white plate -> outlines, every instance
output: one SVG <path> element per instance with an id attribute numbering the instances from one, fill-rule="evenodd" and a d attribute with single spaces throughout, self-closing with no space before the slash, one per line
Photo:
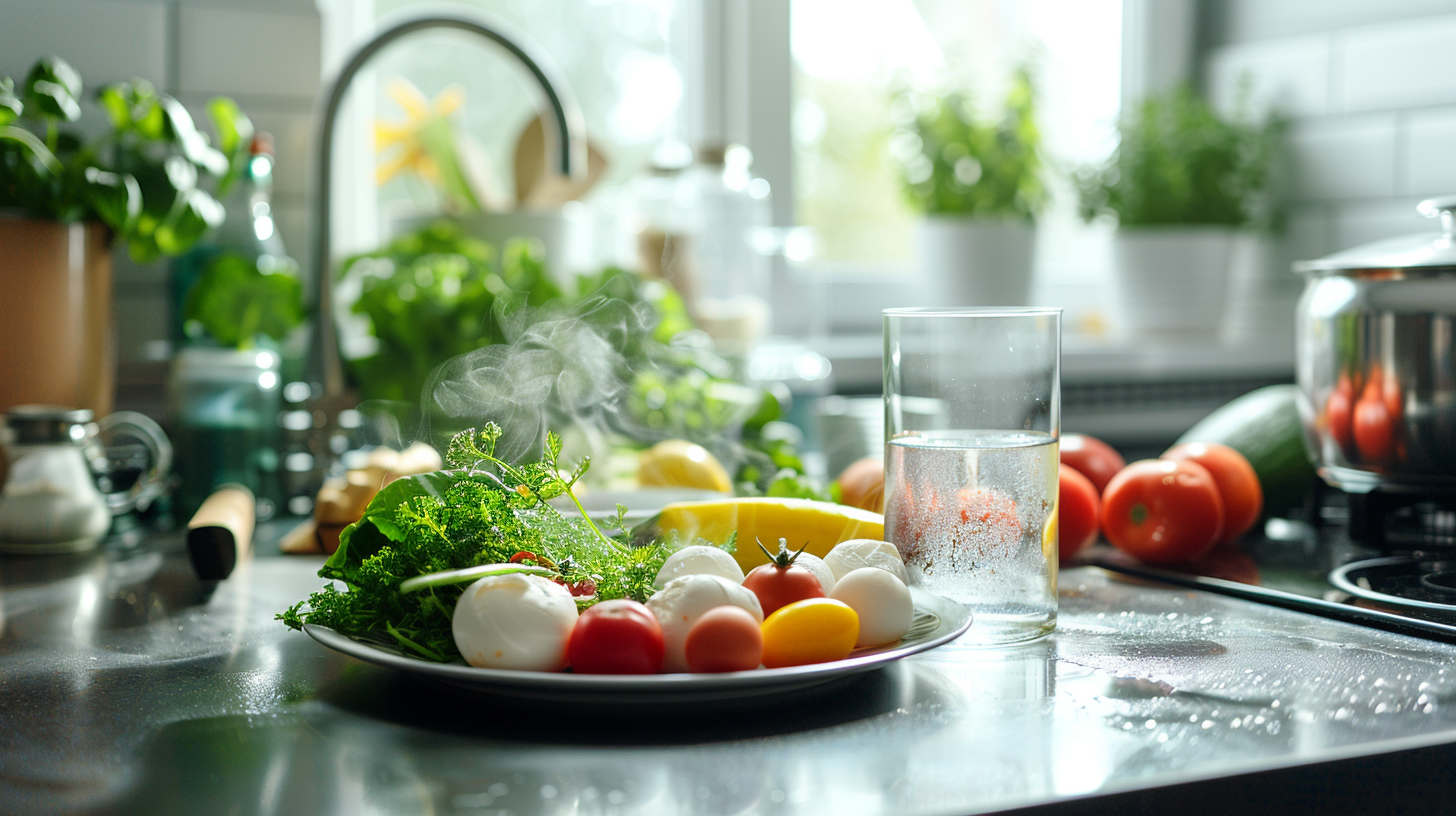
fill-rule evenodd
<path id="1" fill-rule="evenodd" d="M 971 624 L 971 614 L 962 604 L 912 587 L 916 616 L 910 632 L 894 645 L 857 650 L 844 660 L 801 666 L 719 674 L 591 675 L 500 670 L 424 661 L 382 647 L 359 642 L 324 627 L 305 625 L 304 631 L 322 645 L 361 660 L 470 689 L 507 696 L 576 703 L 651 704 L 725 700 L 775 694 L 836 680 L 881 666 L 952 641 L 966 632 Z"/>

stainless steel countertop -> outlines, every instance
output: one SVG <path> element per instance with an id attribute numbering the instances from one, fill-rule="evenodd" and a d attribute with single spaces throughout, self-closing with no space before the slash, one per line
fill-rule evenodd
<path id="1" fill-rule="evenodd" d="M 174 533 L 146 536 L 90 556 L 0 559 L 0 813 L 493 814 L 975 813 L 1038 805 L 1070 812 L 1096 812 L 1158 793 L 1196 813 L 1261 779 L 1265 795 L 1236 805 L 1247 814 L 1304 784 L 1338 798 L 1369 784 L 1369 767 L 1339 761 L 1456 741 L 1456 648 L 1200 592 L 1126 583 L 1087 567 L 1063 573 L 1059 629 L 1045 642 L 1000 650 L 951 645 L 860 677 L 759 705 L 650 714 L 530 704 L 455 690 L 345 658 L 282 626 L 272 616 L 316 587 L 319 559 L 261 556 L 215 587 L 195 582 Z M 1450 794 L 1450 751 L 1439 746 L 1439 764 L 1409 773 L 1407 793 Z M 1437 753 L 1396 754 L 1409 763 Z"/>

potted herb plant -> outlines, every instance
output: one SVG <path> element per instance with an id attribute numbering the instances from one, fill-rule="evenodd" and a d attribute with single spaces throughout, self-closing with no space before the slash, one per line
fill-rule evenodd
<path id="1" fill-rule="evenodd" d="M 1259 123 L 1243 117 L 1224 119 L 1188 87 L 1146 100 L 1121 121 L 1119 146 L 1104 164 L 1078 175 L 1082 213 L 1087 220 L 1107 216 L 1117 220 L 1114 259 L 1123 322 L 1132 333 L 1212 334 L 1218 331 L 1224 316 L 1232 260 L 1240 241 L 1273 221 L 1268 192 L 1271 164 L 1284 125 L 1275 117 Z"/>
<path id="2" fill-rule="evenodd" d="M 900 123 L 890 144 L 911 206 L 924 215 L 917 227 L 917 264 L 945 305 L 1025 306 L 1030 299 L 1035 235 L 1034 222 L 1046 202 L 1040 136 L 1035 120 L 1035 89 L 1028 69 L 1015 72 L 998 118 L 988 118 L 978 112 L 964 93 L 935 95 L 918 92 L 902 93 L 896 103 Z"/>
<path id="3" fill-rule="evenodd" d="M 111 350 L 111 243 L 121 239 L 138 262 L 181 253 L 222 220 L 223 209 L 217 200 L 242 172 L 253 127 L 231 100 L 218 98 L 207 106 L 218 136 L 216 145 L 196 127 L 185 106 L 141 80 L 107 85 L 95 96 L 111 125 L 92 141 L 67 127 L 80 120 L 83 88 L 80 75 L 61 58 L 50 56 L 39 59 L 21 84 L 0 77 L 0 247 L 0 291 L 5 292 L 0 339 L 0 411 L 17 404 L 40 402 L 109 412 L 115 368 Z"/>

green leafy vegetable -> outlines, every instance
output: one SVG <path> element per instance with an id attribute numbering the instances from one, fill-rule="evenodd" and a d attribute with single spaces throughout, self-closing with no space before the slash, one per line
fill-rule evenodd
<path id="1" fill-rule="evenodd" d="M 494 456 L 501 430 L 494 423 L 456 435 L 445 458 L 454 469 L 399 479 L 384 488 L 370 503 L 362 519 L 345 530 L 338 549 L 319 572 L 320 576 L 343 584 L 343 590 L 332 583 L 278 616 L 289 627 L 318 624 L 352 637 L 392 645 L 409 654 L 437 661 L 459 660 L 451 628 L 454 607 L 463 589 L 447 577 L 420 581 L 421 577 L 507 562 L 519 551 L 541 557 L 564 584 L 591 581 L 596 594 L 584 604 L 618 597 L 645 601 L 653 590 L 652 583 L 671 547 L 663 541 L 634 546 L 604 534 L 588 517 L 567 517 L 546 501 L 552 497 L 568 495 L 589 464 L 584 461 L 564 474 L 559 461 L 561 441 L 550 433 L 541 461 L 512 465 Z M 413 592 L 401 591 L 406 580 L 426 585 Z"/>

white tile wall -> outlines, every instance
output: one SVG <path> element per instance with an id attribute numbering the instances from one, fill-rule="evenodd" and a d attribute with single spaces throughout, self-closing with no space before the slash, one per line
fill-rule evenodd
<path id="1" fill-rule="evenodd" d="M 1400 191 L 1405 194 L 1430 196 L 1456 194 L 1456 107 L 1410 113 L 1406 121 L 1406 141 L 1401 163 Z"/>
<path id="2" fill-rule="evenodd" d="M 1288 135 L 1294 198 L 1303 201 L 1391 196 L 1395 194 L 1395 174 L 1397 121 L 1394 113 L 1350 118 L 1313 120 L 1297 124 Z"/>
<path id="3" fill-rule="evenodd" d="M 320 83 L 321 24 L 317 15 L 246 11 L 215 8 L 182 7 L 179 14 L 180 77 L 176 87 L 183 92 L 250 94 L 311 99 L 318 91 Z"/>
<path id="4" fill-rule="evenodd" d="M 108 2 L 104 0 L 50 0 L 46 2 L 16 2 L 8 0 L 0 13 L 0 76 L 12 76 L 18 84 L 38 56 L 54 53 L 62 57 L 79 71 L 88 89 L 134 77 L 144 77 L 159 85 L 167 85 L 167 22 L 164 2 Z"/>
<path id="5" fill-rule="evenodd" d="M 1336 61 L 1335 80 L 1341 94 L 1341 109 L 1346 112 L 1401 109 L 1420 106 L 1456 104 L 1456 71 L 1452 71 L 1452 58 L 1456 51 L 1456 14 L 1351 30 L 1344 33 L 1342 47 Z"/>
<path id="6" fill-rule="evenodd" d="M 1353 203 L 1336 206 L 1333 230 L 1336 248 L 1347 248 L 1383 239 L 1419 233 L 1429 233 L 1434 239 L 1438 228 L 1435 222 L 1417 213 L 1416 208 L 1419 199 L 1368 203 Z"/>
<path id="7" fill-rule="evenodd" d="M 1339 0 L 1311 3 L 1298 0 L 1210 0 L 1211 19 L 1222 21 L 1221 36 L 1227 43 L 1204 54 L 1206 90 L 1213 101 L 1227 111 L 1240 75 L 1247 73 L 1255 79 L 1258 100 L 1271 100 L 1291 122 L 1289 137 L 1289 200 L 1294 204 L 1283 246 L 1288 258 L 1314 257 L 1375 240 L 1419 232 L 1435 233 L 1435 225 L 1414 212 L 1414 204 L 1424 197 L 1456 193 L 1456 72 L 1450 65 L 1456 53 L 1456 3 L 1451 0 L 1383 0 L 1379 3 Z"/>
<path id="8" fill-rule="evenodd" d="M 1241 103 L 1247 101 L 1258 111 L 1275 109 L 1291 116 L 1318 116 L 1329 112 L 1330 91 L 1331 35 L 1325 34 L 1262 43 L 1258 42 L 1233 46 L 1219 50 L 1209 59 L 1208 72 L 1210 97 L 1216 108 L 1227 113 L 1235 112 Z"/>

